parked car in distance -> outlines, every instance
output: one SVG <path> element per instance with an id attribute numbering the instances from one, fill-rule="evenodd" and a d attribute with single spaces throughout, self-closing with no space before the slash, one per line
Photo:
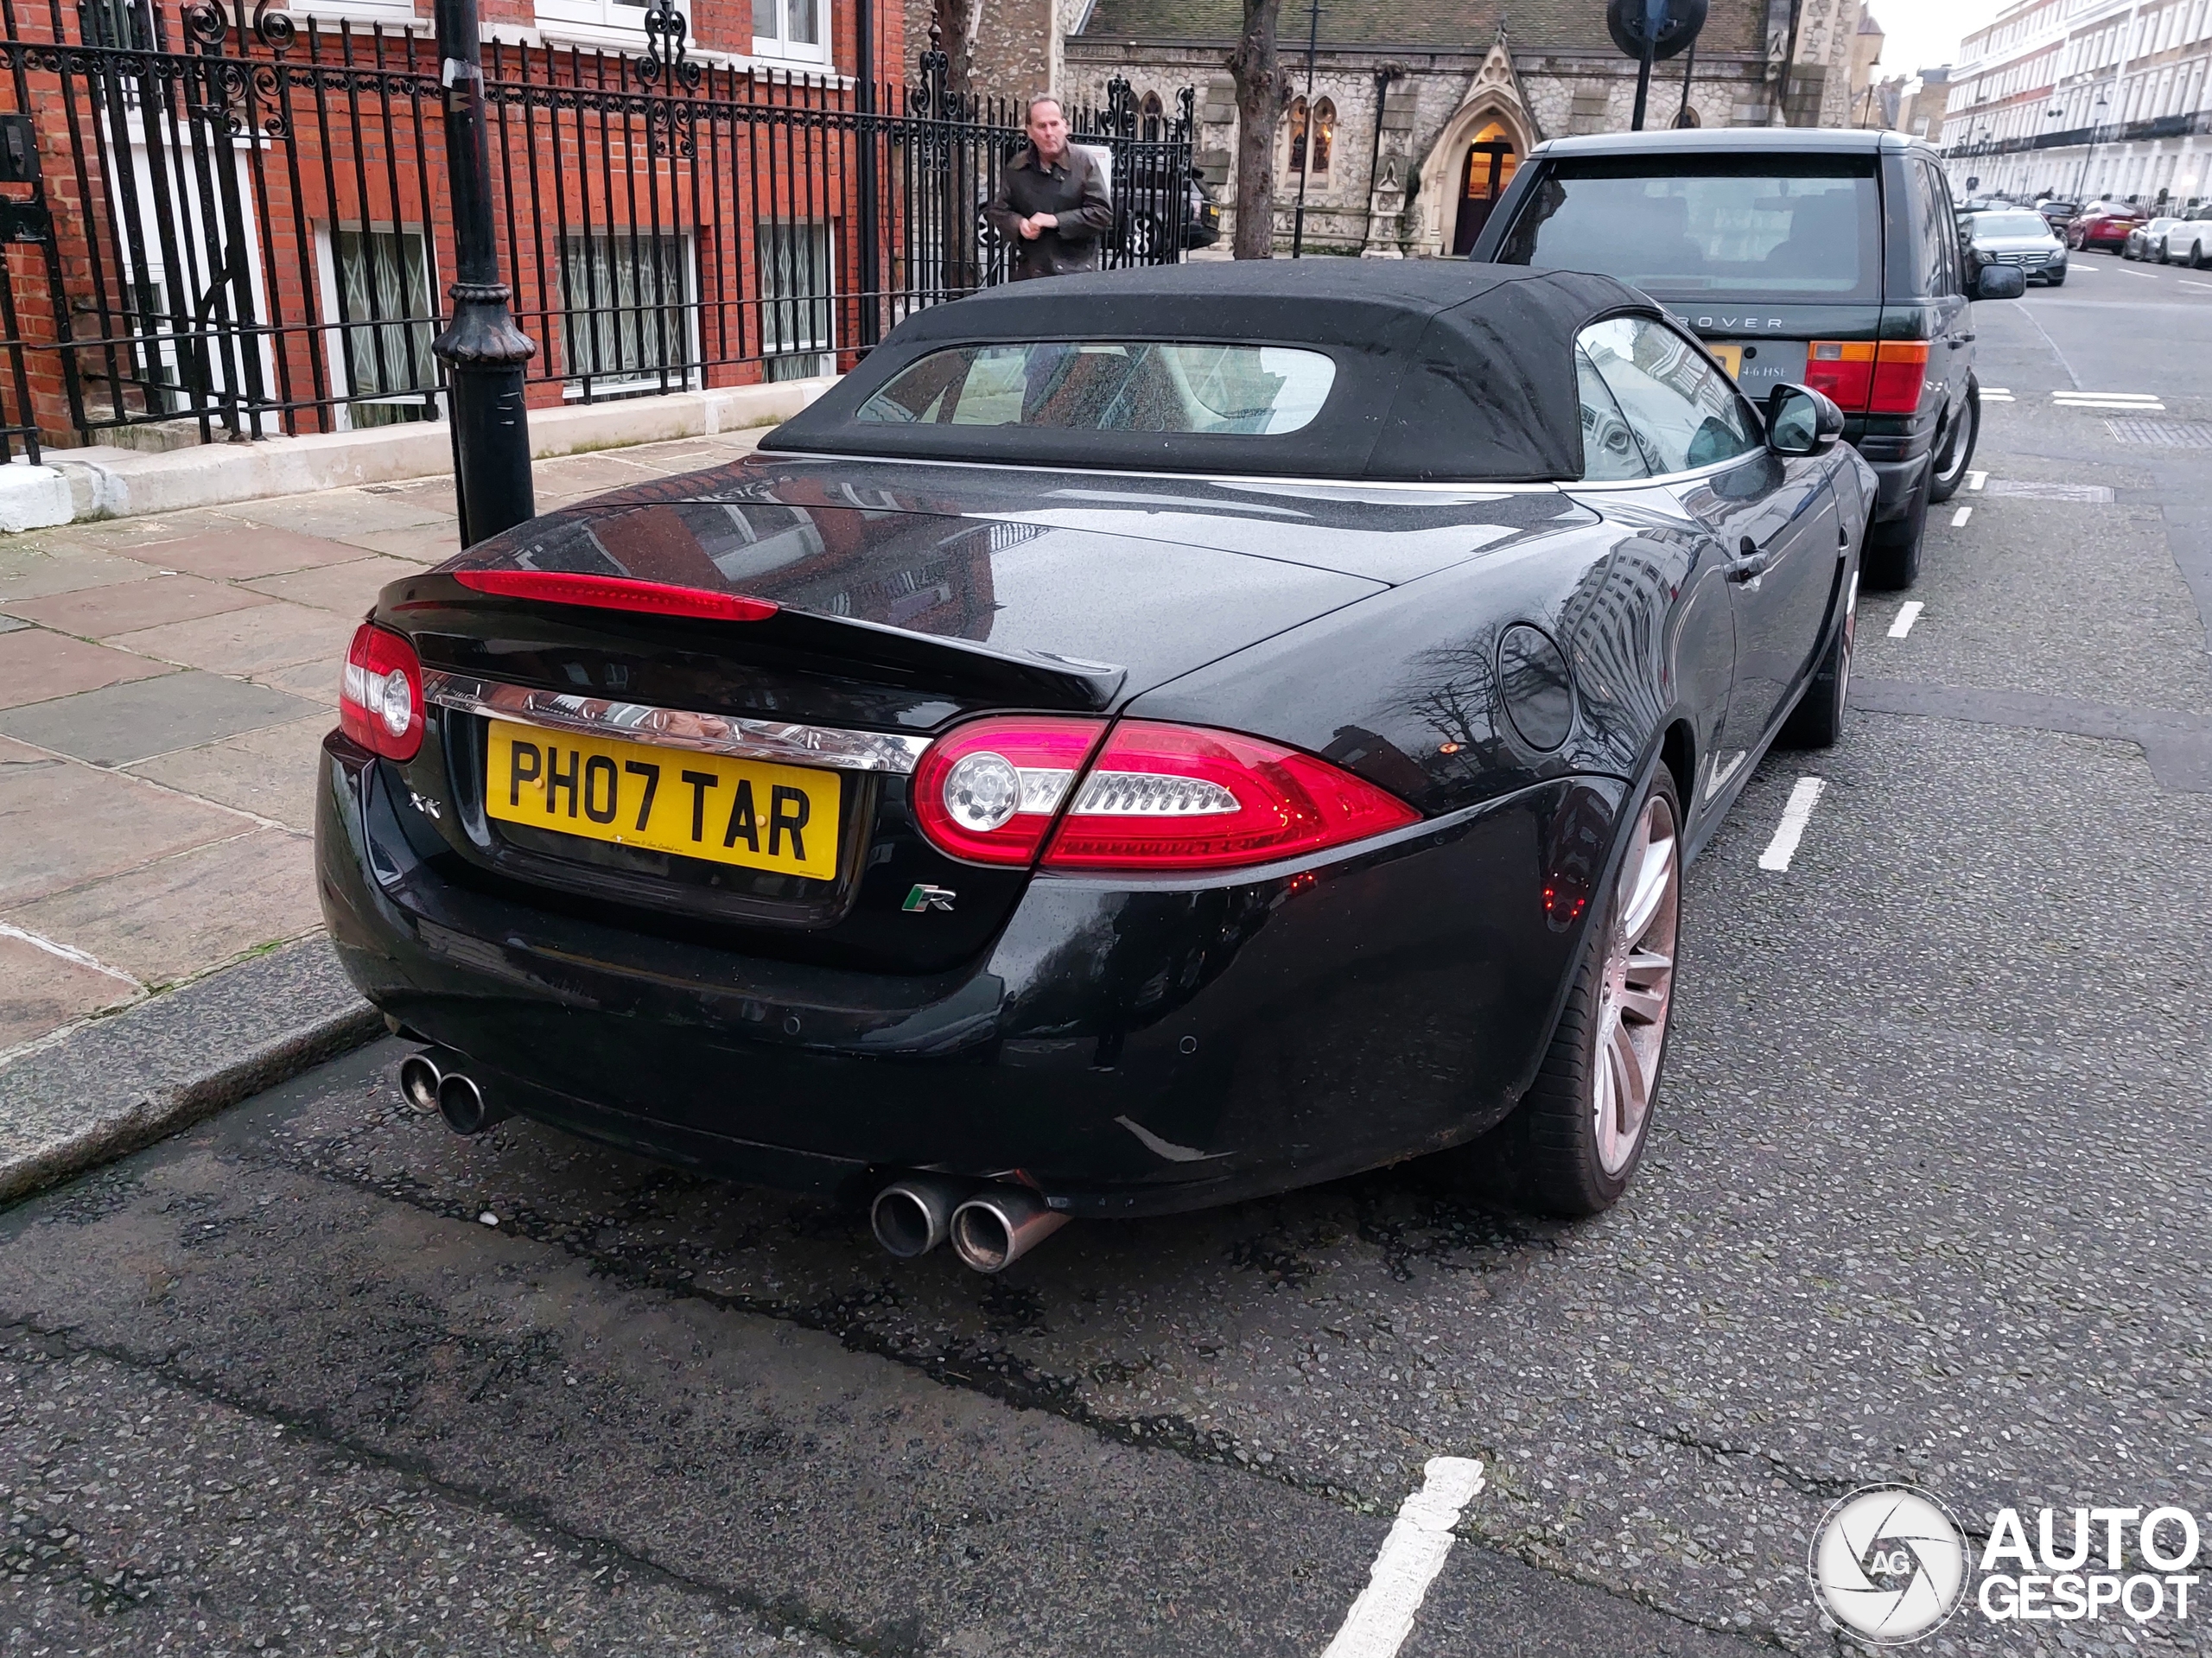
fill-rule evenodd
<path id="1" fill-rule="evenodd" d="M 2199 208 L 2169 229 L 2164 238 L 2162 261 L 2200 269 L 2212 264 L 2212 208 Z"/>
<path id="2" fill-rule="evenodd" d="M 2162 216 L 2149 219 L 2130 230 L 2121 248 L 2121 257 L 2127 259 L 2156 259 L 2164 264 L 2164 241 L 2170 229 L 2183 221 L 2177 216 Z"/>
<path id="3" fill-rule="evenodd" d="M 2123 248 L 2130 232 L 2144 221 L 2146 215 L 2123 202 L 2095 202 L 2086 207 L 2068 224 L 2065 238 L 2068 247 L 2076 250 L 2105 249 L 2116 251 Z"/>
<path id="4" fill-rule="evenodd" d="M 1602 276 L 1310 258 L 1154 266 L 1007 285 L 910 316 L 835 387 L 738 462 L 562 508 L 389 585 L 355 637 L 321 764 L 316 835 L 323 905 L 344 969 L 424 1051 L 404 1063 L 404 1094 L 467 1134 L 512 1113 L 759 1185 L 849 1195 L 900 1256 L 949 1241 L 970 1267 L 995 1272 L 1062 1221 L 1193 1210 L 1450 1149 L 1437 1173 L 1482 1190 L 1498 1171 L 1536 1208 L 1588 1215 L 1619 1199 L 1643 1155 L 1663 1071 L 1686 868 L 1777 740 L 1835 742 L 1847 695 L 1860 536 L 1874 481 L 1826 397 L 1783 385 L 1754 404 L 1653 300 Z"/>
<path id="5" fill-rule="evenodd" d="M 2037 204 L 2036 210 L 2056 232 L 2063 234 L 2066 226 L 2080 211 L 2081 204 L 2073 200 L 2053 198 Z"/>
<path id="6" fill-rule="evenodd" d="M 2025 289 L 2024 271 L 2011 264 L 1968 266 L 1939 150 L 1903 133 L 1853 130 L 1743 128 L 1618 134 L 1554 139 L 1534 147 L 1487 221 L 1470 256 L 1476 260 L 1606 273 L 1648 292 L 1700 336 L 1753 397 L 1778 384 L 1803 383 L 1827 395 L 1845 410 L 1847 438 L 1871 462 L 1880 485 L 1864 557 L 1869 585 L 1901 589 L 1917 579 L 1927 510 L 1960 488 L 1974 454 L 1980 418 L 1971 299 L 2016 298 Z"/>
<path id="7" fill-rule="evenodd" d="M 1961 214 L 1961 234 L 1969 262 L 1974 270 L 1993 264 L 2019 267 L 2024 276 L 2054 287 L 2063 285 L 2067 276 L 2067 249 L 2041 215 L 2023 207 Z"/>

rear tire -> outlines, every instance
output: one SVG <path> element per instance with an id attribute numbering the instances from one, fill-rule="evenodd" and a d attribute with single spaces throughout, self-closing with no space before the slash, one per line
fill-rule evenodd
<path id="1" fill-rule="evenodd" d="M 1923 543 L 1929 505 L 1929 491 L 1924 484 L 1916 493 L 1911 505 L 1904 518 L 1868 527 L 1862 566 L 1863 576 L 1867 587 L 1878 590 L 1904 590 L 1914 585 L 1921 570 Z"/>
<path id="2" fill-rule="evenodd" d="M 1802 697 L 1779 734 L 1780 742 L 1792 747 L 1825 749 L 1833 746 L 1841 734 L 1855 636 L 1856 581 L 1847 592 L 1845 614 Z"/>
<path id="3" fill-rule="evenodd" d="M 1509 1200 L 1539 1211 L 1572 1218 L 1598 1215 L 1620 1199 L 1641 1164 L 1662 1077 L 1678 948 L 1681 883 L 1681 810 L 1673 776 L 1662 765 L 1624 823 L 1629 842 L 1604 909 L 1591 916 L 1577 974 L 1536 1079 L 1517 1109 L 1495 1130 L 1450 1157 L 1468 1170 L 1470 1187 L 1497 1187 L 1484 1171 L 1504 1175 Z"/>
<path id="4" fill-rule="evenodd" d="M 1970 375 L 1964 402 L 1953 420 L 1944 442 L 1931 465 L 1929 499 L 1933 504 L 1948 500 L 1961 488 L 1978 441 L 1980 415 L 1978 381 Z"/>

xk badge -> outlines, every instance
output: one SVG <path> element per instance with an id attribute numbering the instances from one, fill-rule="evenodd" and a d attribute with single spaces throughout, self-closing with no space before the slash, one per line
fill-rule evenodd
<path id="1" fill-rule="evenodd" d="M 956 890 L 924 883 L 917 883 L 911 889 L 901 906 L 905 912 L 917 912 L 934 910 L 951 913 L 956 895 Z"/>

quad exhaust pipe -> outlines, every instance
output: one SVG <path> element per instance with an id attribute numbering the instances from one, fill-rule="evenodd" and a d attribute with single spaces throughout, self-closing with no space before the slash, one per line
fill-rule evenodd
<path id="1" fill-rule="evenodd" d="M 460 1054 L 434 1048 L 409 1057 L 400 1066 L 398 1078 L 402 1096 L 416 1109 L 439 1115 L 452 1131 L 465 1137 L 477 1135 L 512 1115 L 512 1109 L 489 1101 L 480 1084 L 460 1068 L 466 1063 Z"/>
<path id="2" fill-rule="evenodd" d="M 991 1274 L 1004 1269 L 1067 1223 L 1068 1216 L 1051 1210 L 1042 1197 L 1025 1187 L 1001 1185 L 976 1187 L 973 1183 L 931 1175 L 914 1175 L 893 1182 L 880 1191 L 871 1209 L 872 1229 L 878 1242 L 889 1254 L 902 1259 L 916 1258 L 949 1241 L 963 1263 L 976 1270 Z"/>

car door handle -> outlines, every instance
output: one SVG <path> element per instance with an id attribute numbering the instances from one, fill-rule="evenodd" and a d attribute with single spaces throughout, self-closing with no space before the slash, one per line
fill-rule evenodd
<path id="1" fill-rule="evenodd" d="M 1739 539 L 1738 556 L 1726 569 L 1727 580 L 1738 582 L 1754 581 L 1771 566 L 1772 556 L 1748 535 Z"/>

